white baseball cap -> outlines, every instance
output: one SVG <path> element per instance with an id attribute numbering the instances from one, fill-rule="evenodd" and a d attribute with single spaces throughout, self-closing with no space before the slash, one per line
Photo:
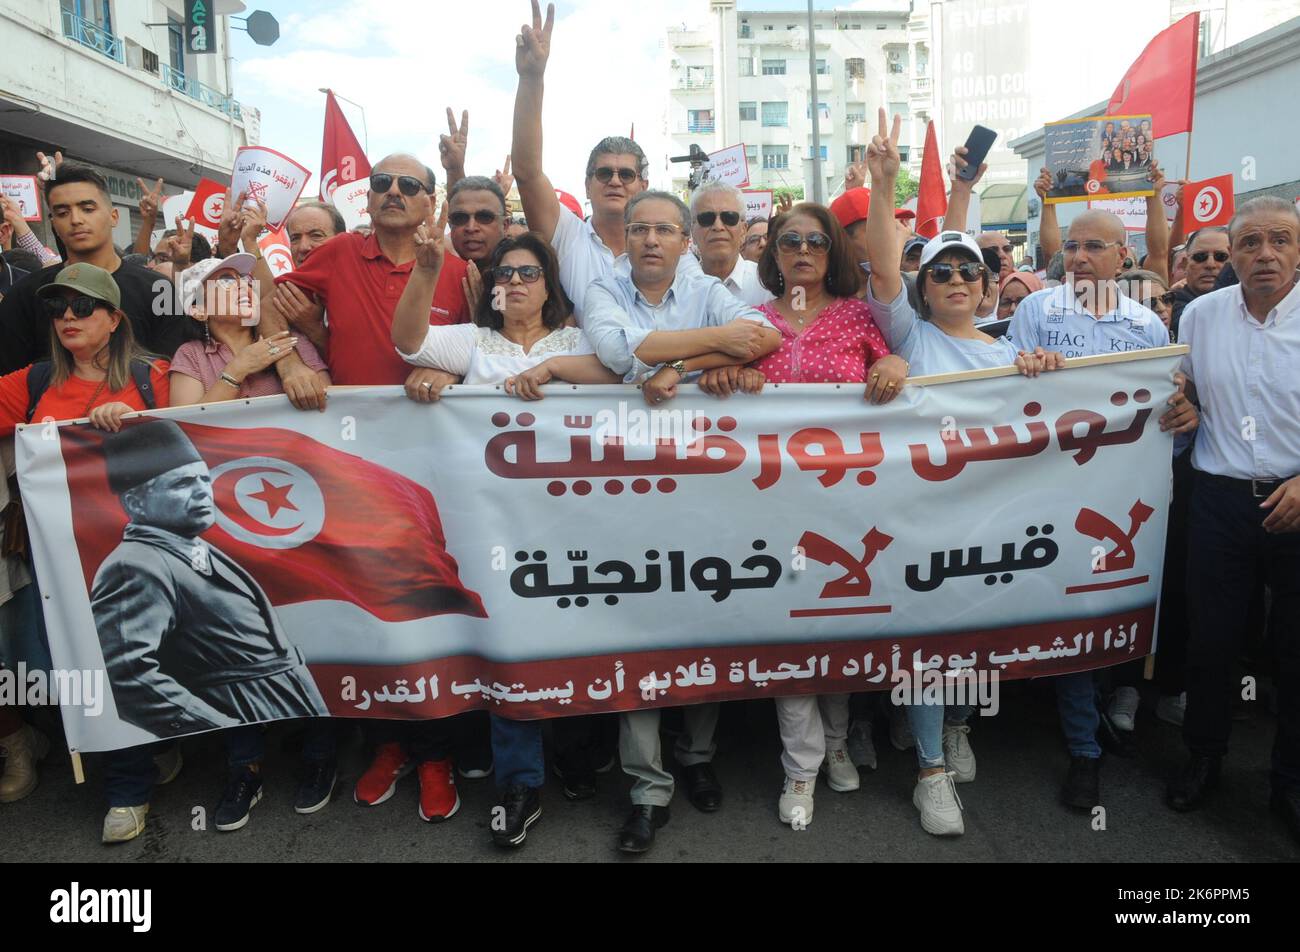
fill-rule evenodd
<path id="1" fill-rule="evenodd" d="M 954 231 L 944 231 L 928 241 L 922 251 L 920 262 L 922 268 L 946 250 L 961 249 L 969 252 L 973 260 L 982 263 L 983 259 L 981 251 L 975 240 L 964 232 Z"/>
<path id="2" fill-rule="evenodd" d="M 183 271 L 180 276 L 180 295 L 183 315 L 189 315 L 194 305 L 199 301 L 203 282 L 218 270 L 231 269 L 244 276 L 250 275 L 258 259 L 249 253 L 239 252 L 223 259 L 209 258 L 195 264 Z"/>

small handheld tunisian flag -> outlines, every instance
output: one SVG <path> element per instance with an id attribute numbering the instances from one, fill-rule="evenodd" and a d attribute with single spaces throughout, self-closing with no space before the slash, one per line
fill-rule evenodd
<path id="1" fill-rule="evenodd" d="M 479 596 L 461 583 L 456 562 L 448 552 L 436 503 L 428 489 L 388 469 L 289 430 L 268 427 L 232 428 L 176 421 L 210 469 L 216 522 L 201 536 L 251 573 L 275 606 L 318 600 L 348 601 L 384 621 L 404 621 L 448 613 L 487 617 Z M 73 527 L 88 589 L 105 557 L 120 543 L 127 518 L 119 499 L 110 488 L 103 447 L 105 435 L 84 425 L 60 429 L 69 490 L 74 500 Z M 142 419 L 123 426 L 159 426 L 161 421 Z"/>
<path id="2" fill-rule="evenodd" d="M 202 178 L 195 189 L 193 198 L 184 216 L 197 224 L 214 230 L 219 228 L 224 208 L 226 186 L 207 178 Z M 169 227 L 173 223 L 164 223 Z"/>
<path id="3" fill-rule="evenodd" d="M 289 237 L 283 227 L 267 232 L 258 239 L 258 245 L 274 277 L 293 271 L 294 267 Z"/>
<path id="4" fill-rule="evenodd" d="M 1199 41 L 1199 11 L 1183 18 L 1154 37 L 1131 66 L 1113 93 L 1105 115 L 1151 115 L 1152 127 L 1160 138 L 1191 131 L 1192 127 Z"/>
<path id="5" fill-rule="evenodd" d="M 320 196 L 323 201 L 332 202 L 333 193 L 338 186 L 368 178 L 371 172 L 371 167 L 363 149 L 349 125 L 333 94 L 330 90 L 327 94 L 322 153 Z"/>
<path id="6" fill-rule="evenodd" d="M 1195 229 L 1228 224 L 1235 212 L 1234 193 L 1234 176 L 1230 173 L 1184 186 L 1184 226 L 1189 233 Z"/>
<path id="7" fill-rule="evenodd" d="M 934 123 L 930 121 L 927 126 L 916 213 L 915 232 L 924 238 L 932 238 L 938 235 L 947 211 L 947 201 Z"/>

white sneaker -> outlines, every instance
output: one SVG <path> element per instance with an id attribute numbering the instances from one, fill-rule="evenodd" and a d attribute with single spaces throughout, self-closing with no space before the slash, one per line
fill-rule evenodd
<path id="1" fill-rule="evenodd" d="M 872 770 L 877 769 L 877 756 L 872 735 L 872 721 L 868 720 L 854 720 L 848 733 L 847 742 L 847 749 L 850 760 L 855 766 Z"/>
<path id="2" fill-rule="evenodd" d="M 890 742 L 898 751 L 904 751 L 914 748 L 916 742 L 911 730 L 906 707 L 902 706 L 891 706 L 890 711 Z"/>
<path id="3" fill-rule="evenodd" d="M 786 776 L 783 783 L 782 791 L 778 804 L 778 813 L 781 822 L 797 827 L 805 826 L 811 822 L 814 809 L 814 793 L 816 780 L 794 780 Z"/>
<path id="4" fill-rule="evenodd" d="M 153 757 L 158 773 L 157 785 L 164 785 L 173 781 L 179 774 L 183 766 L 183 759 L 179 745 L 176 744 L 166 751 Z"/>
<path id="5" fill-rule="evenodd" d="M 1132 732 L 1135 728 L 1135 716 L 1139 708 L 1140 694 L 1136 688 L 1129 686 L 1117 688 L 1110 702 L 1108 712 L 1111 720 L 1117 729 Z"/>
<path id="6" fill-rule="evenodd" d="M 945 724 L 943 728 L 942 744 L 946 765 L 955 781 L 961 783 L 974 781 L 976 774 L 976 759 L 967 736 L 970 729 L 968 725 L 955 725 Z"/>
<path id="7" fill-rule="evenodd" d="M 921 815 L 921 825 L 926 832 L 940 836 L 950 835 L 955 836 L 965 834 L 961 803 L 956 793 L 951 771 L 932 775 L 919 779 L 914 790 L 913 802 Z"/>
<path id="8" fill-rule="evenodd" d="M 859 790 L 860 781 L 857 769 L 849 758 L 846 749 L 828 749 L 822 765 L 821 770 L 827 774 L 829 787 L 836 792 L 849 792 Z"/>
<path id="9" fill-rule="evenodd" d="M 1177 726 L 1183 726 L 1186 703 L 1186 692 L 1173 696 L 1161 696 L 1156 707 L 1156 715 L 1159 720 Z"/>
<path id="10" fill-rule="evenodd" d="M 139 836 L 144 830 L 149 807 L 147 803 L 139 806 L 115 807 L 109 809 L 104 820 L 102 834 L 102 842 L 106 844 L 130 841 Z"/>

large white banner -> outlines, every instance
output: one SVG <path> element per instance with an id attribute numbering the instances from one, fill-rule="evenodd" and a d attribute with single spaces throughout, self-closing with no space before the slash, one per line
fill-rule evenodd
<path id="1" fill-rule="evenodd" d="M 437 405 L 415 405 L 397 388 L 333 389 L 327 413 L 296 412 L 281 396 L 148 413 L 110 437 L 82 425 L 28 425 L 17 437 L 20 472 L 55 665 L 105 679 L 103 711 L 64 708 L 72 747 L 96 751 L 240 723 L 314 714 L 391 718 L 438 717 L 480 707 L 521 719 L 782 694 L 888 689 L 897 671 L 992 672 L 1006 678 L 1084 670 L 1140 657 L 1151 649 L 1161 579 L 1172 440 L 1158 428 L 1181 347 L 1130 355 L 1072 360 L 1068 369 L 1028 380 L 1007 370 L 913 382 L 885 408 L 864 402 L 860 385 L 770 386 L 762 394 L 718 400 L 686 387 L 667 409 L 648 409 L 634 387 L 548 387 L 546 400 L 526 404 L 493 387 L 453 387 Z"/>

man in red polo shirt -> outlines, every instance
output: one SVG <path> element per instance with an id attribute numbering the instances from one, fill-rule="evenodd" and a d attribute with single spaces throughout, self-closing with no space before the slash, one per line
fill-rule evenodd
<path id="1" fill-rule="evenodd" d="M 391 320 L 415 262 L 415 230 L 431 215 L 435 180 L 433 171 L 411 155 L 397 154 L 385 158 L 373 167 L 368 205 L 373 231 L 368 237 L 350 232 L 335 236 L 315 249 L 301 268 L 277 277 L 277 283 L 291 283 L 307 292 L 324 305 L 329 316 L 327 359 L 334 383 L 341 385 L 414 385 L 422 394 L 441 388 L 436 378 L 454 379 L 435 371 L 412 370 L 397 354 L 391 343 Z M 469 320 L 469 309 L 460 284 L 467 272 L 464 260 L 447 253 L 429 314 L 431 324 L 457 324 Z M 304 374 L 307 369 L 295 355 L 277 365 L 287 394 L 296 407 L 324 409 L 325 397 L 314 373 Z M 284 321 L 275 308 L 263 307 L 263 334 L 277 333 Z"/>

